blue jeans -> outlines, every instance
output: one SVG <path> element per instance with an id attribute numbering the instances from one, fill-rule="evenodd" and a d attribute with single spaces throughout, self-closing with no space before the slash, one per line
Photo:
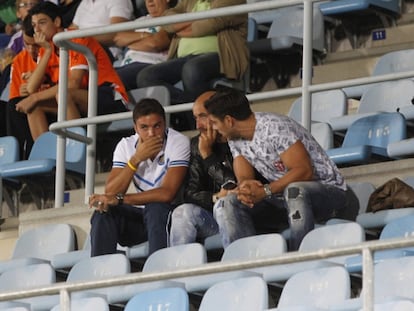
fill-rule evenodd
<path id="1" fill-rule="evenodd" d="M 219 227 L 220 233 L 222 236 L 224 246 L 239 238 L 256 234 L 254 216 L 254 210 L 260 207 L 264 211 L 278 213 L 281 207 L 285 208 L 290 229 L 289 250 L 297 250 L 304 236 L 308 232 L 314 228 L 315 223 L 319 222 L 323 222 L 335 216 L 345 208 L 346 204 L 346 192 L 336 187 L 310 181 L 311 182 L 297 182 L 289 184 L 286 188 L 282 197 L 275 195 L 257 204 L 252 208 L 247 207 L 240 202 L 235 195 L 230 195 L 220 200 L 214 207 L 214 215 Z M 262 216 L 261 220 L 269 221 L 271 218 Z M 267 207 L 263 206 L 264 201 L 267 203 Z"/>
<path id="2" fill-rule="evenodd" d="M 167 247 L 167 225 L 169 214 L 173 207 L 169 204 L 163 203 L 151 203 L 142 208 L 138 208 L 127 204 L 110 207 L 107 213 L 94 212 L 91 219 L 91 229 L 90 233 L 91 239 L 91 256 L 95 256 L 116 253 L 117 243 L 123 246 L 133 246 L 148 240 L 149 244 L 149 252 L 150 254 L 159 249 Z"/>
<path id="3" fill-rule="evenodd" d="M 171 220 L 170 245 L 172 246 L 196 242 L 199 239 L 203 240 L 208 237 L 218 233 L 218 226 L 213 217 L 212 213 L 204 209 L 197 205 L 189 203 L 185 203 L 177 207 L 172 214 Z"/>
<path id="4" fill-rule="evenodd" d="M 137 85 L 139 88 L 157 85 L 164 85 L 169 89 L 171 97 L 171 103 L 176 104 L 193 101 L 201 94 L 211 88 L 210 84 L 213 79 L 223 76 L 220 72 L 220 62 L 218 53 L 204 53 L 206 54 L 193 55 L 171 59 L 164 62 L 146 67 L 139 72 L 137 78 Z M 181 80 L 183 84 L 183 90 L 174 86 Z"/>
<path id="5" fill-rule="evenodd" d="M 137 83 L 137 76 L 140 71 L 144 68 L 151 65 L 152 64 L 137 62 L 131 62 L 133 63 L 126 64 L 126 65 L 115 68 L 127 91 L 132 90 L 138 88 Z"/>
<path id="6" fill-rule="evenodd" d="M 230 194 L 221 199 L 214 205 L 213 214 L 218 224 L 223 246 L 226 247 L 235 240 L 252 235 L 273 232 L 280 232 L 288 227 L 287 215 L 281 197 L 274 196 L 271 200 L 267 199 L 256 204 L 251 208 L 241 203 L 235 194 Z"/>

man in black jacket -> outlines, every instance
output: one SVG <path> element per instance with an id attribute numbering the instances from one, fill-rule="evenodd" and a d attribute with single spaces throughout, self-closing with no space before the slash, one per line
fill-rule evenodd
<path id="1" fill-rule="evenodd" d="M 219 198 L 226 196 L 229 191 L 229 188 L 236 187 L 236 180 L 233 173 L 232 164 L 233 159 L 227 143 L 225 139 L 215 131 L 212 128 L 209 121 L 208 114 L 204 106 L 205 101 L 216 93 L 213 91 L 208 91 L 199 96 L 196 100 L 193 107 L 193 113 L 199 135 L 191 139 L 191 153 L 189 173 L 184 192 L 184 204 L 180 205 L 173 212 L 171 221 L 170 244 L 171 246 L 195 242 L 197 240 L 203 240 L 207 237 L 219 233 L 218 225 L 213 217 L 213 206 Z"/>

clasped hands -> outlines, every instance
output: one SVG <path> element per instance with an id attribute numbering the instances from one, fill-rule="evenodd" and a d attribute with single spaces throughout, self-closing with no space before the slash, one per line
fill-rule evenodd
<path id="1" fill-rule="evenodd" d="M 237 192 L 237 196 L 238 200 L 242 202 L 244 204 L 252 208 L 254 204 L 261 201 L 262 200 L 266 197 L 266 195 L 264 191 L 264 186 L 260 181 L 256 180 L 245 180 L 238 185 Z"/>

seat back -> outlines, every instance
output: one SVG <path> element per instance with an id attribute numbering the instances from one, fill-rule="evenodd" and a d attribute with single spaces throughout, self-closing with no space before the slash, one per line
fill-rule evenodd
<path id="1" fill-rule="evenodd" d="M 404 237 L 408 238 L 414 236 L 414 215 L 408 215 L 403 217 L 392 221 L 385 225 L 381 232 L 380 237 L 378 238 L 383 239 L 401 238 Z"/>
<path id="2" fill-rule="evenodd" d="M 67 224 L 47 224 L 25 231 L 17 240 L 13 251 L 12 258 L 26 258 L 30 257 L 48 260 L 52 260 L 54 255 L 68 252 L 75 250 L 75 234 L 73 228 Z"/>
<path id="3" fill-rule="evenodd" d="M 104 298 L 100 297 L 89 297 L 85 298 L 73 299 L 71 301 L 71 309 L 69 310 L 84 311 L 108 311 L 110 310 L 109 306 L 107 302 Z M 62 310 L 62 309 L 60 305 L 56 305 L 50 310 L 53 311 L 58 311 Z"/>
<path id="4" fill-rule="evenodd" d="M 405 50 L 395 51 L 387 53 L 380 57 L 377 62 L 373 70 L 372 75 L 374 76 L 393 73 L 397 73 L 407 71 L 414 71 L 414 65 L 412 61 L 414 55 L 414 49 L 407 49 Z"/>
<path id="5" fill-rule="evenodd" d="M 337 266 L 339 267 L 331 267 L 315 269 L 299 272 L 288 279 L 282 291 L 278 304 L 278 308 L 297 306 L 327 308 L 331 305 L 338 304 L 346 299 L 350 299 L 351 286 L 349 273 L 343 267 Z"/>
<path id="6" fill-rule="evenodd" d="M 146 310 L 169 311 L 189 311 L 189 298 L 187 292 L 183 288 L 175 287 L 169 288 L 162 288 L 160 289 L 147 291 L 139 293 L 129 300 L 125 307 L 124 311 Z"/>
<path id="7" fill-rule="evenodd" d="M 399 141 L 406 138 L 406 122 L 404 116 L 396 112 L 394 113 L 381 113 L 361 118 L 352 123 L 345 136 L 342 146 L 347 147 L 366 145 L 383 148 L 386 150 L 388 144 L 392 142 Z"/>
<path id="8" fill-rule="evenodd" d="M 162 106 L 166 107 L 170 105 L 170 95 L 169 91 L 166 86 L 161 85 L 153 86 L 135 89 L 129 91 L 128 94 L 132 102 L 131 111 L 137 102 L 144 98 L 153 98 L 159 101 Z M 167 126 L 169 126 L 169 115 L 166 115 Z M 132 125 L 132 120 L 131 123 Z"/>
<path id="9" fill-rule="evenodd" d="M 303 239 L 298 250 L 301 252 L 314 251 L 326 248 L 338 247 L 343 246 L 357 244 L 365 241 L 365 232 L 361 225 L 355 222 L 349 222 L 345 223 L 341 223 L 322 226 L 314 229 L 308 232 Z M 330 258 L 330 261 L 341 263 L 345 261 L 346 256 L 339 256 L 341 257 Z"/>
<path id="10" fill-rule="evenodd" d="M 146 260 L 143 267 L 142 272 L 159 272 L 175 270 L 182 268 L 192 267 L 203 264 L 207 262 L 207 256 L 206 251 L 202 245 L 198 243 L 190 243 L 161 249 L 151 254 Z"/>
<path id="11" fill-rule="evenodd" d="M 414 281 L 414 271 L 412 268 L 414 265 L 414 256 L 407 256 L 394 259 L 388 259 L 377 263 L 374 267 L 374 296 L 375 302 L 382 302 L 392 300 L 398 297 L 399 299 L 404 298 L 412 299 L 414 296 L 414 288 L 412 285 Z"/>
<path id="12" fill-rule="evenodd" d="M 18 161 L 19 159 L 19 146 L 18 142 L 16 138 L 12 136 L 3 136 L 5 137 L 0 137 L 0 166 L 6 164 L 12 163 Z"/>
<path id="13" fill-rule="evenodd" d="M 82 174 L 85 174 L 86 155 L 86 146 L 84 143 L 68 138 L 66 141 L 66 147 L 65 168 L 72 171 Z M 31 151 L 29 156 L 29 160 L 34 160 L 51 159 L 56 160 L 57 144 L 57 135 L 50 131 L 42 134 L 34 143 Z M 83 136 L 87 133 L 83 128 L 79 127 L 69 129 L 70 131 Z"/>
<path id="14" fill-rule="evenodd" d="M 238 239 L 234 241 L 225 248 L 221 260 L 222 262 L 234 260 L 245 260 L 263 258 L 277 256 L 282 254 L 287 251 L 287 247 L 286 242 L 282 235 L 275 233 L 273 234 L 264 234 L 247 237 Z"/>
<path id="15" fill-rule="evenodd" d="M 200 304 L 199 311 L 211 311 L 215 310 L 238 311 L 261 311 L 268 308 L 268 291 L 266 282 L 260 277 L 254 276 L 244 278 L 234 279 L 217 283 L 208 289 L 204 295 Z"/>
<path id="16" fill-rule="evenodd" d="M 32 288 L 38 286 L 43 286 L 50 285 L 56 282 L 55 271 L 50 265 L 46 263 L 38 264 L 26 265 L 11 269 L 4 272 L 0 275 L 0 292 L 25 289 Z"/>
<path id="17" fill-rule="evenodd" d="M 398 300 L 387 302 L 379 303 L 374 305 L 374 310 L 377 311 L 414 311 L 414 302 L 410 300 L 408 300 L 398 299 Z M 358 310 L 363 311 L 363 309 Z"/>
<path id="18" fill-rule="evenodd" d="M 405 80 L 389 81 L 376 84 L 366 89 L 361 98 L 360 104 L 358 109 L 358 113 L 381 112 L 394 112 L 403 107 L 412 106 L 411 101 L 414 96 L 414 81 L 406 79 Z"/>
<path id="19" fill-rule="evenodd" d="M 340 89 L 326 91 L 313 93 L 311 97 L 311 120 L 319 122 L 328 122 L 331 118 L 343 116 L 347 113 L 347 101 L 346 94 Z M 300 123 L 302 122 L 302 97 L 298 97 L 292 104 L 288 113 L 288 116 Z"/>
<path id="20" fill-rule="evenodd" d="M 67 280 L 68 282 L 72 282 L 88 280 L 90 281 L 93 280 L 107 278 L 129 274 L 131 270 L 130 263 L 128 259 L 125 255 L 120 253 L 104 255 L 93 257 L 85 258 L 80 261 L 73 266 L 68 275 Z"/>
<path id="21" fill-rule="evenodd" d="M 274 11 L 272 23 L 266 38 L 279 38 L 287 36 L 297 39 L 299 44 L 303 45 L 303 10 L 304 10 L 302 5 L 295 6 L 292 6 L 280 8 Z M 318 6 L 314 6 L 313 13 L 313 35 L 312 46 L 314 50 L 320 51 L 324 51 L 325 47 L 324 22 L 323 16 Z"/>
<path id="22" fill-rule="evenodd" d="M 358 214 L 365 213 L 367 208 L 370 195 L 375 191 L 375 187 L 372 183 L 368 182 L 351 182 L 353 183 L 348 183 L 348 185 L 357 197 L 359 204 L 359 210 Z"/>
<path id="23" fill-rule="evenodd" d="M 311 134 L 324 150 L 332 149 L 334 146 L 334 136 L 332 128 L 328 123 L 313 123 L 311 126 Z"/>

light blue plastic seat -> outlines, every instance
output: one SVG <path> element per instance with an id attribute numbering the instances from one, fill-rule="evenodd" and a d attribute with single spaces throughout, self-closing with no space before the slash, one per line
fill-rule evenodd
<path id="1" fill-rule="evenodd" d="M 402 217 L 394 220 L 385 225 L 380 234 L 379 239 L 382 240 L 397 238 L 412 238 L 414 235 L 414 213 Z M 374 254 L 374 264 L 390 258 L 394 258 L 414 255 L 414 247 L 407 248 L 403 248 L 377 251 Z M 348 257 L 345 262 L 345 266 L 348 271 L 352 273 L 362 272 L 362 255 Z"/>
<path id="2" fill-rule="evenodd" d="M 129 300 L 124 309 L 126 311 L 146 310 L 169 311 L 189 311 L 189 298 L 187 293 L 184 289 L 180 288 L 170 287 L 172 288 L 163 288 L 155 290 L 142 292 L 137 294 L 133 298 Z"/>
<path id="3" fill-rule="evenodd" d="M 0 170 L 1 172 L 1 167 L 5 167 L 10 164 L 19 161 L 19 146 L 18 142 L 16 138 L 12 136 L 6 136 L 4 137 L 0 137 Z M 6 189 L 4 189 L 3 184 L 2 177 L 0 173 L 0 204 L 2 204 L 4 198 L 6 203 L 10 210 L 11 214 L 17 216 L 18 211 L 15 209 L 15 205 L 12 199 Z M 0 209 L 0 218 L 2 218 L 2 209 Z"/>
<path id="4" fill-rule="evenodd" d="M 306 234 L 300 245 L 298 252 L 302 253 L 315 251 L 328 248 L 347 246 L 362 243 L 365 239 L 365 233 L 362 227 L 355 222 L 347 222 L 345 223 L 341 223 L 317 227 Z M 319 260 L 313 260 L 304 262 L 284 264 L 252 269 L 250 270 L 262 274 L 267 283 L 282 282 L 287 280 L 296 273 L 308 270 L 333 266 L 343 266 L 344 263 L 347 256 L 340 256 Z"/>
<path id="5" fill-rule="evenodd" d="M 390 27 L 396 24 L 396 20 L 400 15 L 401 8 L 399 0 L 334 0 L 321 3 L 319 8 L 324 16 L 337 19 L 341 21 L 341 25 L 344 29 L 354 49 L 359 47 L 357 41 L 360 35 L 365 34 L 376 28 Z"/>
<path id="6" fill-rule="evenodd" d="M 73 299 L 71 300 L 71 304 L 70 306 L 71 310 L 82 311 L 110 311 L 109 306 L 105 299 L 102 297 L 85 297 L 87 298 Z M 58 311 L 62 310 L 62 309 L 60 305 L 56 305 L 50 310 L 53 311 Z"/>
<path id="7" fill-rule="evenodd" d="M 387 147 L 389 143 L 402 140 L 406 138 L 406 120 L 402 114 L 396 112 L 394 113 L 381 113 L 361 118 L 352 123 L 348 129 L 341 147 L 327 150 L 328 156 L 338 165 L 363 164 L 371 162 L 376 158 L 385 159 L 389 159 L 387 152 Z"/>
<path id="8" fill-rule="evenodd" d="M 234 311 L 260 311 L 265 310 L 268 306 L 268 291 L 266 282 L 261 278 L 257 276 L 240 278 L 220 282 L 214 285 L 207 290 L 202 299 L 199 309 L 199 311 L 215 311 L 219 310 Z"/>
<path id="9" fill-rule="evenodd" d="M 26 231 L 18 237 L 10 260 L 4 261 L 0 261 L 0 274 L 8 270 L 16 267 L 39 263 L 49 262 L 57 254 L 62 254 L 74 250 L 75 246 L 75 236 L 73 228 L 67 224 L 46 224 Z"/>
<path id="10" fill-rule="evenodd" d="M 55 272 L 51 266 L 47 263 L 43 263 L 39 264 L 35 264 L 24 266 L 20 266 L 3 272 L 0 276 L 0 292 L 23 290 L 36 287 L 52 285 L 56 282 Z M 59 296 L 37 296 L 35 297 L 26 298 L 15 300 L 16 303 L 10 302 L 0 302 L 0 310 L 3 310 L 3 307 L 21 307 L 30 306 L 30 310 L 35 311 L 48 309 L 48 302 L 52 299 L 56 299 L 53 305 L 59 302 Z"/>
<path id="11" fill-rule="evenodd" d="M 414 311 L 414 302 L 411 300 L 405 299 L 407 300 L 401 299 L 397 300 L 388 302 L 378 303 L 374 305 L 374 311 Z M 362 307 L 359 311 L 363 311 Z"/>
<path id="12" fill-rule="evenodd" d="M 371 76 L 376 76 L 414 70 L 414 65 L 412 61 L 414 54 L 414 49 L 405 49 L 407 50 L 393 51 L 385 54 L 380 57 L 376 63 L 373 69 Z M 360 98 L 366 89 L 377 83 L 371 83 L 362 85 L 343 88 L 348 98 Z"/>
<path id="13" fill-rule="evenodd" d="M 159 85 L 161 86 L 154 86 L 135 89 L 129 91 L 128 93 L 130 100 L 129 110 L 133 111 L 134 107 L 137 102 L 144 98 L 153 98 L 159 101 L 162 106 L 166 107 L 170 105 L 170 95 L 168 90 L 165 86 Z M 130 118 L 111 122 L 104 132 L 115 132 L 129 130 L 133 129 L 134 124 L 133 124 L 132 117 Z M 167 127 L 169 125 L 169 116 L 167 113 L 166 118 Z"/>
<path id="14" fill-rule="evenodd" d="M 413 207 L 409 207 L 397 209 L 393 209 L 381 210 L 374 213 L 372 212 L 365 212 L 358 215 L 356 220 L 360 225 L 366 229 L 375 229 L 382 228 L 388 224 L 400 218 L 405 217 L 411 217 L 411 215 L 414 215 L 414 205 Z M 414 186 L 414 177 L 406 177 L 401 179 L 413 188 Z"/>
<path id="15" fill-rule="evenodd" d="M 413 157 L 414 155 L 414 138 L 408 138 L 402 140 L 390 143 L 387 147 L 387 151 L 388 155 L 392 158 L 398 159 L 408 157 Z"/>
<path id="16" fill-rule="evenodd" d="M 325 91 L 313 93 L 311 97 L 311 121 L 318 122 L 328 122 L 332 118 L 338 117 L 346 115 L 347 109 L 347 98 L 344 92 L 339 89 Z M 287 115 L 292 118 L 299 123 L 302 123 L 302 97 L 299 97 L 293 102 Z"/>
<path id="17" fill-rule="evenodd" d="M 39 208 L 43 208 L 45 196 L 44 191 L 46 186 L 43 180 L 41 183 L 37 178 L 54 177 L 56 162 L 56 153 L 57 135 L 51 132 L 44 132 L 34 143 L 28 159 L 15 162 L 4 166 L 0 166 L 0 175 L 5 179 L 18 180 L 22 185 L 28 184 L 33 199 Z M 79 180 L 82 180 L 85 173 L 86 155 L 86 144 L 70 139 L 66 139 L 66 152 L 65 165 L 66 173 Z M 82 127 L 76 127 L 68 130 L 84 136 L 86 132 Z M 16 208 L 18 210 L 18 203 L 20 200 L 20 196 L 17 197 Z M 54 179 L 49 185 L 54 186 Z M 67 180 L 71 180 L 68 175 Z"/>
<path id="18" fill-rule="evenodd" d="M 362 96 L 357 110 L 355 114 L 346 115 L 341 117 L 331 117 L 328 123 L 331 125 L 334 132 L 341 131 L 346 131 L 352 123 L 361 118 L 384 112 L 394 112 L 398 111 L 409 121 L 414 119 L 414 107 L 411 103 L 411 101 L 414 97 L 414 81 L 407 79 L 402 80 L 390 81 L 376 84 L 366 89 Z"/>
<path id="19" fill-rule="evenodd" d="M 332 305 L 336 305 L 351 297 L 351 285 L 349 273 L 342 267 L 338 266 L 336 267 L 331 267 L 316 269 L 300 272 L 289 278 L 283 288 L 276 310 L 280 311 L 289 310 L 301 310 L 317 310 L 318 308 L 326 310 Z"/>

